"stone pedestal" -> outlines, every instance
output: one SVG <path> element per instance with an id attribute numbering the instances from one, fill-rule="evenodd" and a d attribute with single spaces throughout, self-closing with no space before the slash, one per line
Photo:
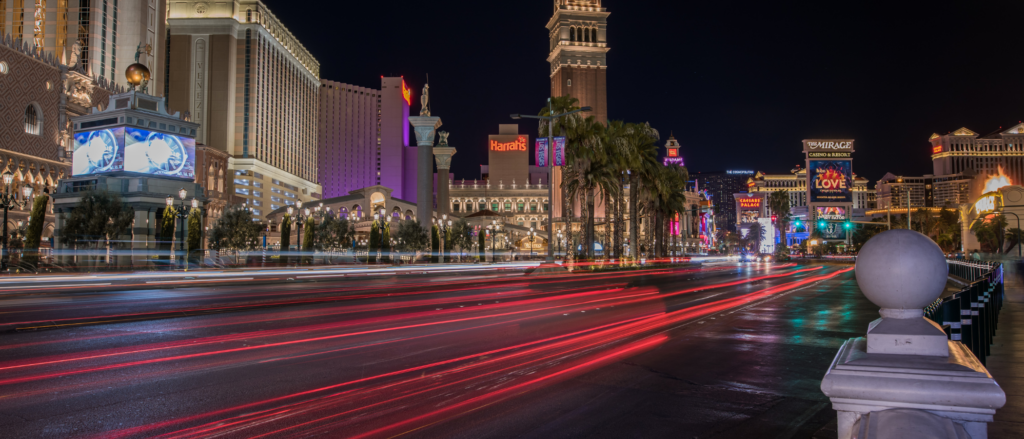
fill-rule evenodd
<path id="1" fill-rule="evenodd" d="M 438 215 L 450 213 L 449 186 L 449 173 L 452 156 L 456 153 L 456 149 L 452 147 L 443 147 L 439 146 L 433 148 L 434 157 L 438 172 L 437 183 L 437 211 Z"/>
<path id="2" fill-rule="evenodd" d="M 867 341 L 863 336 L 849 340 L 843 345 L 820 385 L 823 393 L 830 398 L 834 408 L 838 413 L 838 435 L 840 439 L 851 438 L 857 421 L 871 413 L 894 409 L 910 409 L 921 410 L 947 418 L 960 425 L 975 439 L 987 437 L 987 423 L 992 421 L 996 410 L 1005 404 L 1006 399 L 1003 391 L 968 349 L 959 342 L 947 341 L 950 354 L 946 357 L 915 355 L 871 354 L 867 352 Z"/>
<path id="3" fill-rule="evenodd" d="M 844 344 L 822 380 L 821 390 L 830 398 L 838 418 L 838 438 L 933 437 L 987 439 L 987 423 L 992 421 L 996 410 L 1006 404 L 1005 394 L 984 367 L 961 342 L 948 340 L 943 330 L 935 323 L 924 318 L 922 309 L 940 296 L 945 287 L 948 269 L 943 253 L 931 239 L 919 233 L 903 229 L 882 232 L 867 242 L 859 253 L 856 266 L 857 282 L 864 295 L 879 307 L 882 318 L 869 324 L 867 336 L 850 339 Z M 906 431 L 917 431 L 920 435 L 902 436 Z"/>
<path id="4" fill-rule="evenodd" d="M 417 219 L 424 228 L 430 231 L 433 209 L 433 165 L 432 160 L 435 132 L 442 124 L 440 117 L 428 116 L 408 117 L 409 122 L 413 126 L 417 141 Z"/>

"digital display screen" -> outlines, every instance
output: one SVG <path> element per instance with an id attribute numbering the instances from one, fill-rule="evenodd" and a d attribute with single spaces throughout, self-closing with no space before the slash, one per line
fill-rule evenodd
<path id="1" fill-rule="evenodd" d="M 133 128 L 125 128 L 124 153 L 124 171 L 172 177 L 194 179 L 195 175 L 195 139 L 175 135 Z"/>
<path id="2" fill-rule="evenodd" d="M 124 166 L 124 127 L 113 128 L 76 133 L 73 138 L 72 171 L 72 176 L 84 175 L 122 171 Z"/>
<path id="3" fill-rule="evenodd" d="M 77 133 L 74 137 L 74 147 L 72 169 L 72 176 L 117 172 L 122 171 L 177 178 L 195 179 L 195 139 L 129 127 L 114 128 Z"/>
<path id="4" fill-rule="evenodd" d="M 817 227 L 816 229 L 824 239 L 844 239 L 846 236 L 846 230 L 841 222 L 827 222 L 824 227 Z"/>
<path id="5" fill-rule="evenodd" d="M 846 220 L 846 209 L 843 207 L 834 207 L 828 206 L 830 207 L 816 206 L 817 216 L 818 219 L 829 220 Z"/>
<path id="6" fill-rule="evenodd" d="M 848 161 L 818 160 L 810 160 L 808 169 L 811 202 L 852 202 L 851 188 L 853 184 L 852 177 L 852 162 Z"/>

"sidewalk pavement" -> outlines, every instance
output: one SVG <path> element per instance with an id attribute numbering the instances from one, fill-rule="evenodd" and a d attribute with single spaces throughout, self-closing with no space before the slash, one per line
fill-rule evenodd
<path id="1" fill-rule="evenodd" d="M 1004 264 L 1004 282 L 1005 298 L 1004 305 L 999 314 L 998 325 L 991 349 L 991 354 L 987 359 L 987 369 L 1006 393 L 1007 401 L 1005 406 L 997 411 L 994 422 L 989 425 L 989 438 L 995 439 L 1024 437 L 1024 261 L 1018 262 L 1007 260 Z"/>

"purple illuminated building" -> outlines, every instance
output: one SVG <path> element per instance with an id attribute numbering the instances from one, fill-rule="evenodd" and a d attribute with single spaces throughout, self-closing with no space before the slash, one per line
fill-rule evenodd
<path id="1" fill-rule="evenodd" d="M 322 186 L 324 199 L 347 195 L 350 191 L 380 184 L 393 190 L 392 197 L 415 203 L 416 199 L 416 148 L 409 145 L 409 106 L 412 100 L 412 92 L 401 77 L 382 77 L 380 90 L 321 79 L 319 126 L 319 182 Z"/>

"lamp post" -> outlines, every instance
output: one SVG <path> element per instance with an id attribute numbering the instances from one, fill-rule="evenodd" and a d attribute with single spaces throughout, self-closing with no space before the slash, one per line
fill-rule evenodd
<path id="1" fill-rule="evenodd" d="M 179 250 L 184 253 L 185 249 L 184 244 L 186 234 L 184 221 L 188 214 L 186 211 L 185 199 L 187 195 L 187 191 L 183 187 L 177 192 L 181 201 L 181 210 L 174 212 L 174 216 L 178 218 L 182 228 L 179 229 L 181 238 L 179 244 Z M 172 209 L 174 206 L 174 196 L 168 195 L 165 200 L 167 207 Z M 172 256 L 175 255 L 172 243 Z"/>
<path id="2" fill-rule="evenodd" d="M 299 263 L 301 264 L 302 237 L 302 228 L 306 218 L 301 214 L 303 214 L 302 201 L 296 201 L 295 207 L 297 212 L 296 217 L 298 226 L 297 231 L 297 237 L 296 244 L 297 250 L 300 254 L 300 259 Z M 309 214 L 309 210 L 307 207 L 305 211 L 307 217 Z"/>
<path id="3" fill-rule="evenodd" d="M 447 214 L 443 214 L 441 219 L 435 219 L 436 224 L 439 230 L 439 240 L 440 238 L 439 247 L 439 259 L 441 263 L 444 263 L 444 249 L 446 232 L 450 227 L 452 223 L 451 221 L 447 219 Z"/>
<path id="4" fill-rule="evenodd" d="M 531 227 L 528 233 L 527 232 L 530 242 L 530 252 L 529 256 L 532 258 L 533 255 L 534 241 L 536 234 L 533 227 Z"/>
<path id="5" fill-rule="evenodd" d="M 487 230 L 492 231 L 491 241 L 492 239 L 492 263 L 497 262 L 496 257 L 496 245 L 495 245 L 497 238 L 497 234 L 500 230 L 501 226 L 496 220 L 492 220 L 492 224 L 487 226 Z"/>
<path id="6" fill-rule="evenodd" d="M 561 249 L 563 238 L 563 234 L 561 229 L 560 228 L 557 232 L 557 239 L 558 253 L 561 253 Z M 549 241 L 549 245 L 550 247 L 550 243 Z"/>
<path id="7" fill-rule="evenodd" d="M 549 116 L 539 116 L 516 114 L 509 115 L 512 119 L 517 120 L 522 118 L 539 119 L 548 121 L 548 178 L 549 187 L 548 194 L 548 219 L 547 236 L 549 244 L 553 238 L 553 216 L 551 207 L 554 205 L 553 188 L 554 161 L 553 158 L 554 150 L 553 137 L 554 121 L 563 116 L 583 111 L 590 111 L 591 107 L 587 106 L 561 114 L 551 114 L 551 99 L 549 96 L 548 101 Z M 551 263 L 554 261 L 553 248 L 549 245 L 546 258 L 546 262 Z"/>
<path id="8" fill-rule="evenodd" d="M 16 193 L 11 195 L 11 187 L 14 175 L 9 171 L 5 171 L 2 176 L 4 187 L 4 191 L 0 196 L 0 205 L 2 205 L 4 210 L 3 225 L 3 243 L 2 255 L 0 255 L 0 269 L 6 270 L 8 268 L 9 254 L 8 210 L 13 207 L 24 207 L 32 193 L 32 188 L 29 184 L 22 187 L 23 198 L 19 200 Z"/>

